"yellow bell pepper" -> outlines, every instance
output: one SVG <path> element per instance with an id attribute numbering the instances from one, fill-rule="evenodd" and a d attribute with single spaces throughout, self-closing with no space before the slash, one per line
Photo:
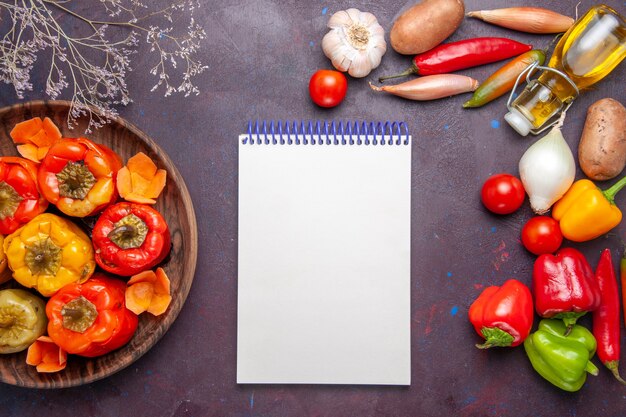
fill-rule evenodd
<path id="1" fill-rule="evenodd" d="M 561 231 L 564 237 L 575 242 L 584 242 L 598 237 L 616 227 L 621 222 L 622 213 L 614 202 L 615 195 L 626 185 L 626 176 L 604 192 L 591 181 L 587 179 L 582 179 L 575 182 L 561 199 L 553 206 L 552 217 L 559 222 Z"/>
<path id="2" fill-rule="evenodd" d="M 79 227 L 68 220 L 50 213 L 44 213 L 35 217 L 22 227 L 6 237 L 3 246 L 9 266 L 15 280 L 26 287 L 35 289 L 46 297 L 51 296 L 64 286 L 70 283 L 86 281 L 93 273 L 95 269 L 94 251 L 90 239 Z"/>

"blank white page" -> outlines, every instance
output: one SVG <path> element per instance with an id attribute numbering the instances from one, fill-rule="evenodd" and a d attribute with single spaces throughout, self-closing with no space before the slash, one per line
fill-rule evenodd
<path id="1" fill-rule="evenodd" d="M 411 144 L 385 145 L 242 144 L 244 136 L 239 137 L 238 315 L 237 383 L 302 383 L 410 385 L 410 208 Z"/>

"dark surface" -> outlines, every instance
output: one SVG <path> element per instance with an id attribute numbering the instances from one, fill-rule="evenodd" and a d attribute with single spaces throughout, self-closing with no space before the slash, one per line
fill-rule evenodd
<path id="1" fill-rule="evenodd" d="M 393 1 L 382 2 L 222 1 L 205 3 L 195 16 L 208 33 L 202 54 L 210 68 L 199 81 L 202 94 L 187 99 L 150 93 L 154 80 L 147 77 L 151 56 L 138 53 L 129 80 L 134 103 L 121 110 L 121 115 L 153 137 L 177 165 L 191 192 L 199 226 L 199 259 L 194 282 L 184 309 L 167 334 L 142 358 L 124 370 L 104 380 L 78 388 L 44 391 L 0 385 L 0 416 L 149 416 L 153 417 L 212 416 L 454 416 L 514 415 L 519 416 L 626 416 L 626 388 L 616 383 L 604 368 L 598 377 L 591 377 L 581 391 L 572 395 L 554 388 L 533 371 L 522 348 L 479 351 L 473 345 L 480 340 L 467 320 L 467 308 L 484 287 L 513 277 L 530 284 L 533 257 L 519 243 L 520 226 L 532 215 L 528 205 L 513 215 L 501 217 L 489 214 L 481 205 L 478 192 L 483 181 L 494 172 L 517 172 L 517 162 L 534 138 L 521 138 L 504 124 L 505 97 L 477 111 L 460 108 L 467 95 L 422 104 L 371 92 L 365 80 L 350 79 L 347 100 L 335 110 L 321 110 L 310 102 L 307 91 L 308 78 L 316 69 L 330 67 L 319 46 L 330 14 L 352 6 L 375 13 L 387 33 L 401 9 L 413 2 Z M 237 135 L 243 131 L 249 119 L 405 120 L 414 135 L 412 213 L 412 383 L 411 387 L 308 386 L 238 386 L 235 382 L 237 263 Z M 562 133 L 575 151 L 589 104 L 608 95 L 625 103 L 624 78 L 626 68 L 623 64 L 608 77 L 584 93 L 570 110 Z M 516 33 L 467 18 L 449 40 L 481 36 L 506 36 L 545 48 L 553 37 Z M 580 245 L 594 267 L 604 246 L 613 249 L 615 263 L 621 254 L 621 237 L 626 229 L 624 224 L 609 236 Z M 368 79 L 405 69 L 411 61 L 389 49 L 381 65 Z M 466 11 L 516 5 L 545 5 L 540 1 L 467 1 Z M 548 3 L 552 9 L 574 16 L 576 2 L 562 0 Z M 0 106 L 18 102 L 11 87 L 3 84 L 0 88 Z M 495 64 L 463 72 L 482 80 L 500 65 Z M 626 5 L 620 0 L 606 1 L 624 14 Z M 44 98 L 41 83 L 27 98 Z M 626 209 L 626 193 L 618 196 L 616 203 Z M 595 2 L 586 0 L 578 7 L 582 12 Z M 591 325 L 588 316 L 581 322 Z"/>

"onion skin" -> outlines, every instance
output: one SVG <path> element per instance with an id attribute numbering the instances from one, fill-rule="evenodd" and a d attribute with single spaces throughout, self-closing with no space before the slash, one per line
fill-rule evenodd
<path id="1" fill-rule="evenodd" d="M 574 157 L 570 148 L 563 137 L 559 127 L 554 127 L 549 133 L 529 147 L 521 158 L 519 164 L 519 170 L 520 178 L 529 197 L 531 207 L 535 213 L 541 215 L 547 213 L 553 204 L 565 194 L 574 181 L 576 168 Z"/>
<path id="2" fill-rule="evenodd" d="M 566 31 L 574 24 L 574 19 L 548 9 L 536 7 L 512 7 L 510 8 L 505 8 L 489 10 L 474 11 L 467 13 L 467 17 L 474 17 L 489 23 L 522 32 L 538 34 L 546 34 L 561 33 Z"/>
<path id="3" fill-rule="evenodd" d="M 393 85 L 387 85 L 380 87 L 374 85 L 370 82 L 370 87 L 375 91 L 382 91 L 404 98 L 412 100 L 421 101 L 433 100 L 441 98 L 474 91 L 478 88 L 480 82 L 468 76 L 453 74 L 441 74 L 421 77 L 399 84 Z"/>

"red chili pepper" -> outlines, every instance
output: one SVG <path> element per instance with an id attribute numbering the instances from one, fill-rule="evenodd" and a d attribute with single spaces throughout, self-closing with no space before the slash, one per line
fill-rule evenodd
<path id="1" fill-rule="evenodd" d="M 501 287 L 493 286 L 485 288 L 478 298 L 471 305 L 469 311 L 469 318 L 477 333 L 486 339 L 485 343 L 475 345 L 482 349 L 497 346 L 516 346 L 522 343 L 530 333 L 533 321 L 533 305 L 531 292 L 528 287 L 519 281 L 510 278 Z"/>
<path id="2" fill-rule="evenodd" d="M 626 251 L 625 251 L 620 262 L 620 272 L 622 295 L 622 302 L 624 317 L 624 322 L 626 326 Z"/>
<path id="3" fill-rule="evenodd" d="M 617 283 L 610 250 L 606 248 L 602 253 L 595 273 L 595 277 L 600 291 L 600 306 L 592 312 L 593 324 L 593 334 L 597 342 L 597 355 L 602 362 L 613 374 L 617 380 L 626 386 L 626 382 L 621 377 L 618 370 L 620 354 L 620 324 L 619 297 Z"/>
<path id="4" fill-rule="evenodd" d="M 130 276 L 151 268 L 159 263 L 166 257 L 170 250 L 171 237 L 167 223 L 160 213 L 148 205 L 123 202 L 108 207 L 99 217 L 92 231 L 92 240 L 95 251 L 96 261 L 100 267 L 109 272 L 123 276 Z"/>
<path id="5" fill-rule="evenodd" d="M 389 79 L 406 76 L 411 74 L 426 75 L 442 74 L 499 61 L 519 55 L 532 49 L 531 45 L 521 43 L 507 38 L 483 37 L 458 41 L 440 45 L 428 51 L 414 57 L 412 66 L 401 74 L 379 78 L 379 82 Z"/>
<path id="6" fill-rule="evenodd" d="M 563 320 L 568 329 L 567 335 L 577 319 L 589 311 L 595 310 L 600 305 L 600 292 L 594 277 L 594 272 L 583 254 L 574 248 L 563 248 L 554 255 L 548 254 L 540 255 L 535 262 L 533 272 L 533 293 L 535 297 L 535 305 L 537 313 L 541 316 L 547 318 L 558 318 Z"/>

